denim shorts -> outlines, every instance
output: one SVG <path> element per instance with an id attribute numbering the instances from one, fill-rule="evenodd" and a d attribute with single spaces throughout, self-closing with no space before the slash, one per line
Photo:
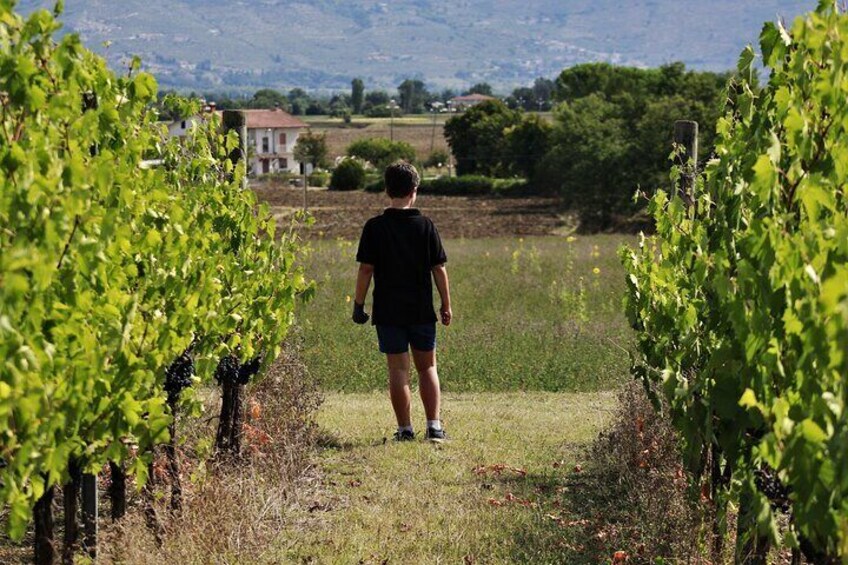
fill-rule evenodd
<path id="1" fill-rule="evenodd" d="M 410 346 L 416 350 L 425 352 L 434 350 L 436 345 L 436 323 L 431 323 L 401 326 L 385 325 L 376 325 L 380 352 L 386 354 L 398 354 L 408 352 Z"/>

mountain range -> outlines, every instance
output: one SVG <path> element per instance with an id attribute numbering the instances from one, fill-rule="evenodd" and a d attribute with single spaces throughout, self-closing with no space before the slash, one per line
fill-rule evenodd
<path id="1" fill-rule="evenodd" d="M 154 73 L 162 86 L 181 90 L 245 92 L 264 87 L 283 89 L 298 87 L 313 91 L 349 89 L 352 77 L 362 78 L 367 88 L 393 89 L 406 78 L 421 79 L 432 89 L 447 88 L 461 90 L 477 82 L 489 82 L 499 93 L 530 83 L 538 76 L 554 78 L 563 68 L 583 62 L 601 61 L 645 67 L 681 60 L 693 69 L 724 71 L 734 67 L 739 52 L 747 43 L 755 43 L 764 21 L 782 18 L 788 22 L 816 6 L 813 0 L 313 0 L 309 2 L 285 0 L 65 0 L 64 30 L 79 33 L 87 46 L 107 57 L 114 69 L 124 67 L 131 56 L 140 55 L 146 69 Z M 21 0 L 17 8 L 25 14 L 39 8 L 52 8 L 55 0 Z"/>

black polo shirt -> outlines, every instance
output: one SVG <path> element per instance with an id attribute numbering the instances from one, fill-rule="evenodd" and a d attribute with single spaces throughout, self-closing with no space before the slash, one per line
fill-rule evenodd
<path id="1" fill-rule="evenodd" d="M 416 209 L 387 208 L 382 215 L 370 219 L 365 224 L 359 244 L 356 261 L 374 266 L 374 282 L 372 320 L 375 325 L 406 325 L 434 323 L 437 319 L 433 305 L 432 268 L 448 261 L 438 233 L 432 221 Z"/>

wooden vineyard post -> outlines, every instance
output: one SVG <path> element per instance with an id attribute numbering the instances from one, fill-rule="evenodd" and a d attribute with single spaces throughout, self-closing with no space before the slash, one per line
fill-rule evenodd
<path id="1" fill-rule="evenodd" d="M 79 541 L 79 535 L 78 514 L 81 483 L 81 472 L 79 464 L 76 460 L 72 459 L 68 466 L 70 478 L 69 482 L 63 486 L 63 492 L 64 520 L 65 528 L 63 554 L 63 563 L 73 563 L 73 557 L 76 552 Z"/>
<path id="2" fill-rule="evenodd" d="M 171 404 L 171 411 L 173 418 L 169 425 L 170 439 L 164 446 L 167 462 L 168 472 L 171 482 L 171 493 L 170 508 L 174 511 L 178 511 L 182 509 L 182 492 L 176 440 L 177 412 L 177 400 Z"/>
<path id="3" fill-rule="evenodd" d="M 126 514 L 126 474 L 122 466 L 114 462 L 110 462 L 110 476 L 111 478 L 109 491 L 111 502 L 111 516 L 113 521 L 119 520 Z"/>
<path id="4" fill-rule="evenodd" d="M 681 173 L 678 186 L 678 193 L 685 202 L 690 205 L 694 202 L 694 187 L 698 164 L 698 148 L 699 125 L 696 121 L 681 120 L 674 123 L 674 140 L 675 146 L 683 150 L 675 157 L 675 162 L 680 169 Z"/>
<path id="5" fill-rule="evenodd" d="M 34 563 L 37 565 L 52 565 L 55 559 L 54 538 L 54 523 L 53 510 L 54 488 L 49 486 L 45 491 L 34 507 L 35 534 L 34 551 Z"/>
<path id="6" fill-rule="evenodd" d="M 83 544 L 88 555 L 93 558 L 96 557 L 97 543 L 98 494 L 97 477 L 95 474 L 85 473 L 82 477 L 82 517 L 84 537 Z"/>

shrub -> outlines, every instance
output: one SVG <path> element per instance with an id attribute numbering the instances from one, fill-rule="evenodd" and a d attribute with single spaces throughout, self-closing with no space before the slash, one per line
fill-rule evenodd
<path id="1" fill-rule="evenodd" d="M 383 192 L 385 189 L 385 185 L 384 181 L 382 177 L 379 178 L 371 179 L 366 182 L 364 189 L 366 192 L 377 193 Z"/>
<path id="2" fill-rule="evenodd" d="M 478 195 L 489 194 L 494 191 L 495 181 L 489 177 L 472 175 L 457 177 L 440 177 L 433 179 L 424 180 L 419 188 L 419 192 L 423 194 L 448 195 Z"/>
<path id="3" fill-rule="evenodd" d="M 450 160 L 450 156 L 446 150 L 441 149 L 437 149 L 430 154 L 424 162 L 423 165 L 430 168 L 441 167 L 446 166 Z"/>
<path id="4" fill-rule="evenodd" d="M 366 171 L 362 163 L 355 159 L 344 159 L 333 171 L 329 187 L 332 190 L 355 190 L 363 188 L 365 184 Z"/>
<path id="5" fill-rule="evenodd" d="M 314 171 L 308 178 L 308 185 L 316 187 L 325 187 L 329 184 L 331 176 L 329 172 L 325 171 Z"/>
<path id="6" fill-rule="evenodd" d="M 460 177 L 441 177 L 422 180 L 418 190 L 419 194 L 454 196 L 494 195 L 507 196 L 532 194 L 532 186 L 526 181 L 522 179 L 495 179 L 483 176 L 468 175 Z M 386 190 L 382 177 L 366 183 L 364 191 L 378 193 Z"/>
<path id="7" fill-rule="evenodd" d="M 409 143 L 401 141 L 392 141 L 388 139 L 378 137 L 358 140 L 349 145 L 346 152 L 349 156 L 358 158 L 368 162 L 379 170 L 383 169 L 395 161 L 402 159 L 412 162 L 416 156 L 414 148 Z"/>
<path id="8" fill-rule="evenodd" d="M 259 175 L 260 178 L 264 180 L 273 181 L 282 185 L 287 185 L 294 179 L 300 178 L 299 174 L 288 171 L 279 171 L 276 172 Z"/>
<path id="9" fill-rule="evenodd" d="M 392 115 L 392 111 L 388 105 L 382 104 L 381 105 L 373 106 L 364 110 L 364 115 L 368 117 L 381 118 L 387 118 Z"/>

